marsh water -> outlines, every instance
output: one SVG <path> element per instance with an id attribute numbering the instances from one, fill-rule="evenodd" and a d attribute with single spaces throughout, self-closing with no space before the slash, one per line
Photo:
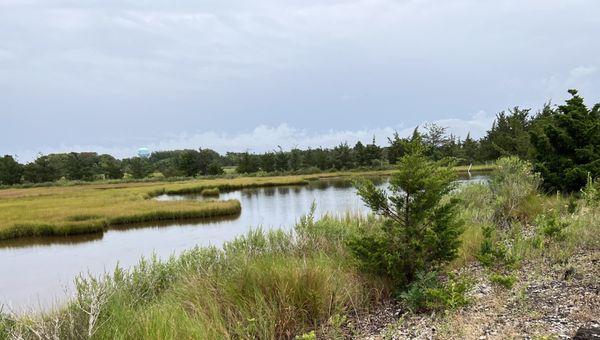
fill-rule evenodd
<path id="1" fill-rule="evenodd" d="M 102 234 L 73 237 L 28 239 L 0 242 L 0 310 L 18 312 L 49 309 L 64 302 L 72 291 L 75 277 L 80 274 L 97 276 L 113 270 L 116 266 L 129 267 L 138 263 L 141 258 L 155 255 L 159 258 L 164 259 L 196 246 L 218 245 L 256 228 L 270 229 L 277 228 L 291 229 L 300 217 L 306 214 L 314 201 L 317 208 L 316 217 L 326 214 L 339 215 L 348 213 L 363 214 L 368 213 L 349 180 L 331 179 L 312 181 L 308 185 L 245 189 L 221 194 L 219 199 L 239 199 L 242 209 L 241 215 L 210 220 L 188 221 L 184 223 L 153 224 L 119 229 L 111 229 Z M 203 200 L 202 196 L 158 196 L 157 200 Z M 460 182 L 483 181 L 486 176 L 474 176 Z M 377 185 L 385 185 L 386 179 L 380 178 Z"/>

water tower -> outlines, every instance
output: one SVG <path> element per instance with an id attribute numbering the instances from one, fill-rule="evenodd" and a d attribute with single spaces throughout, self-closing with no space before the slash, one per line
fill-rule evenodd
<path id="1" fill-rule="evenodd" d="M 148 158 L 150 155 L 150 151 L 149 149 L 145 147 L 142 147 L 138 149 L 137 153 L 140 158 Z"/>

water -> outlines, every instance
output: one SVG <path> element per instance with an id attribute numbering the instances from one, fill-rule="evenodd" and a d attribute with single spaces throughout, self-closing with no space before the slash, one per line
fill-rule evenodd
<path id="1" fill-rule="evenodd" d="M 73 280 L 79 273 L 89 273 L 97 276 L 118 266 L 128 267 L 138 263 L 141 257 L 148 257 L 155 253 L 159 258 L 165 258 L 196 246 L 219 245 L 254 228 L 272 229 L 279 228 L 290 229 L 300 217 L 308 212 L 313 201 L 317 206 L 316 216 L 327 214 L 339 215 L 347 213 L 364 214 L 368 213 L 353 187 L 346 180 L 319 180 L 305 186 L 289 186 L 247 189 L 220 194 L 219 199 L 239 199 L 243 210 L 239 216 L 182 223 L 157 224 L 109 230 L 103 234 L 72 237 L 28 239 L 0 242 L 0 305 L 4 305 L 4 311 L 46 310 L 54 306 L 58 306 L 67 299 L 73 286 Z M 158 200 L 205 199 L 198 196 L 159 196 Z M 483 177 L 477 176 L 469 181 L 481 181 Z"/>

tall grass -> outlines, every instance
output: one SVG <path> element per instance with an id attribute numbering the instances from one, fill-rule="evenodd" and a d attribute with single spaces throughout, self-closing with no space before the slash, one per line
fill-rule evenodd
<path id="1" fill-rule="evenodd" d="M 117 269 L 110 275 L 99 278 L 81 277 L 77 279 L 77 295 L 63 310 L 43 315 L 5 316 L 0 323 L 0 335 L 26 339 L 37 338 L 150 339 L 232 339 L 246 338 L 269 339 L 290 338 L 311 330 L 322 332 L 332 317 L 363 312 L 386 295 L 385 285 L 375 278 L 366 276 L 357 271 L 343 244 L 353 229 L 341 221 L 329 217 L 315 223 L 309 218 L 303 220 L 293 232 L 255 230 L 226 244 L 223 248 L 207 247 L 193 249 L 163 262 L 154 259 L 144 260 L 130 270 Z M 361 220 L 354 223 L 372 223 L 376 221 Z"/>

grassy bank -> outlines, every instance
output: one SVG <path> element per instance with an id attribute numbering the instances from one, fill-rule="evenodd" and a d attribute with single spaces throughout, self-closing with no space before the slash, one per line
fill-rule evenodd
<path id="1" fill-rule="evenodd" d="M 42 315 L 6 316 L 0 323 L 0 337 L 29 338 L 157 339 L 227 339 L 250 338 L 270 339 L 291 338 L 314 331 L 326 339 L 341 336 L 357 336 L 359 332 L 353 320 L 375 308 L 390 296 L 390 288 L 387 282 L 361 272 L 347 249 L 347 240 L 354 234 L 379 227 L 381 222 L 374 218 L 351 217 L 336 219 L 326 217 L 313 223 L 311 218 L 304 219 L 295 227 L 295 233 L 254 231 L 227 244 L 222 248 L 196 248 L 168 261 L 146 260 L 130 270 L 117 269 L 114 273 L 98 279 L 78 278 L 77 297 L 61 310 Z M 510 277 L 506 268 L 515 268 L 529 260 L 544 258 L 551 263 L 561 263 L 575 252 L 600 250 L 599 226 L 600 208 L 581 204 L 577 211 L 569 211 L 567 198 L 538 196 L 539 214 L 556 213 L 561 220 L 570 222 L 562 229 L 560 237 L 546 231 L 541 221 L 524 228 L 497 232 L 496 239 L 510 242 L 503 259 L 512 258 L 510 266 L 503 269 L 504 276 L 496 269 L 489 269 L 489 277 Z M 483 229 L 489 222 L 490 208 L 481 203 L 485 190 L 479 185 L 472 185 L 456 195 L 463 200 L 463 217 L 467 223 L 460 256 L 450 267 L 460 268 L 477 260 L 483 238 Z"/>
<path id="2" fill-rule="evenodd" d="M 349 216 L 341 219 L 325 218 L 315 222 L 309 217 L 301 220 L 294 233 L 254 231 L 219 248 L 196 248 L 167 261 L 148 260 L 129 270 L 119 269 L 103 278 L 78 278 L 76 298 L 61 310 L 40 315 L 0 315 L 0 337 L 12 338 L 177 339 L 183 338 L 216 339 L 258 338 L 263 339 L 291 338 L 303 334 L 310 339 L 312 330 L 326 338 L 357 336 L 360 332 L 354 321 L 390 297 L 393 288 L 384 278 L 363 272 L 348 248 L 348 241 L 357 235 L 367 234 L 382 229 L 382 221 L 373 217 L 365 218 Z M 444 270 L 460 269 L 476 263 L 485 264 L 485 270 L 479 273 L 504 290 L 522 285 L 512 273 L 526 263 L 546 263 L 550 266 L 564 265 L 576 253 L 597 253 L 600 248 L 600 207 L 575 197 L 547 196 L 531 191 L 519 197 L 519 203 L 505 210 L 506 198 L 491 182 L 490 186 L 478 184 L 465 186 L 451 194 L 460 201 L 460 216 L 465 225 L 458 258 Z M 466 295 L 469 279 L 447 276 L 442 285 L 434 288 L 435 308 L 447 310 L 449 316 L 470 300 Z M 402 295 L 403 313 L 411 306 L 410 301 L 421 294 L 429 294 L 427 288 Z M 519 195 L 523 190 L 511 190 L 507 195 Z M 510 223 L 499 223 L 510 216 Z M 504 187 L 513 188 L 508 182 Z"/>
<path id="3" fill-rule="evenodd" d="M 0 240 L 32 236 L 61 236 L 100 232 L 114 225 L 170 220 L 178 220 L 239 214 L 241 208 L 238 202 L 193 202 L 189 201 L 167 202 L 158 202 L 150 198 L 163 194 L 201 194 L 204 190 L 224 192 L 243 188 L 291 185 L 306 185 L 308 181 L 322 178 L 389 175 L 393 170 L 383 171 L 347 172 L 335 172 L 316 175 L 280 176 L 270 177 L 246 177 L 203 179 L 172 182 L 142 182 L 25 188 L 12 188 L 0 190 Z M 465 167 L 458 167 L 457 172 L 467 171 Z M 484 168 L 476 168 L 471 171 L 480 171 Z"/>

